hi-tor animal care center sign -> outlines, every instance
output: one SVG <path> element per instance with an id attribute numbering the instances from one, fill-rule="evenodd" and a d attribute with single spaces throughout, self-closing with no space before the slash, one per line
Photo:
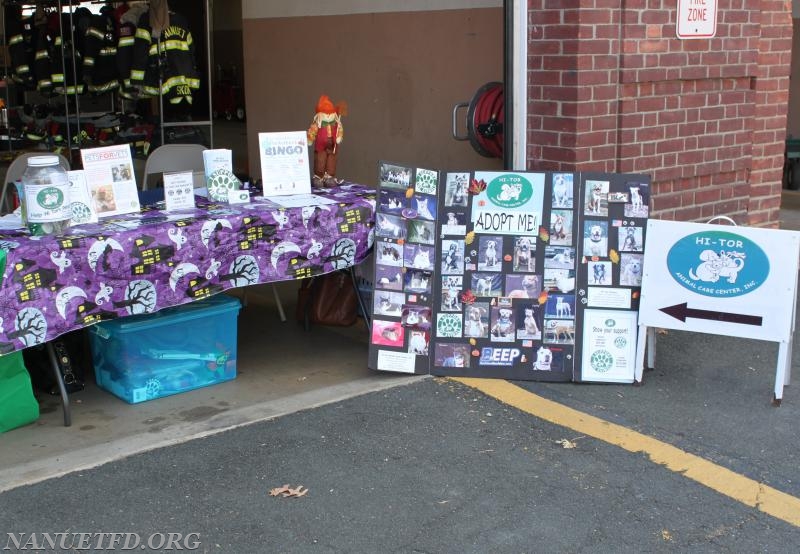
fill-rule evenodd
<path id="1" fill-rule="evenodd" d="M 780 342 L 791 342 L 792 334 L 800 248 L 800 232 L 655 220 L 649 220 L 647 229 L 648 247 L 645 255 L 639 321 L 639 326 L 658 327 Z"/>

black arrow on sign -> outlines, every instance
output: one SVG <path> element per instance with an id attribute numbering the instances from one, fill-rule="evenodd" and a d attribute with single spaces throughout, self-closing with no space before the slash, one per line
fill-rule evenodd
<path id="1" fill-rule="evenodd" d="M 736 323 L 740 324 L 762 326 L 762 317 L 749 315 L 688 308 L 688 303 L 683 303 L 659 309 L 661 311 L 685 323 L 687 317 L 717 321 Z"/>

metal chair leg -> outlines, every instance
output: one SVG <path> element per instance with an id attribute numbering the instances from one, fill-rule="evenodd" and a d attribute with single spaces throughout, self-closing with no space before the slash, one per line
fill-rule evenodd
<path id="1" fill-rule="evenodd" d="M 54 373 L 55 378 L 58 385 L 62 403 L 62 408 L 65 428 L 71 426 L 71 412 L 68 394 L 60 371 L 56 353 L 52 341 L 48 341 L 46 344 L 46 348 L 51 367 Z"/>

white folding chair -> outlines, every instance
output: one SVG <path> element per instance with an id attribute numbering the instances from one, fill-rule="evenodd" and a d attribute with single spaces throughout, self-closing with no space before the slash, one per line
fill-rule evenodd
<path id="1" fill-rule="evenodd" d="M 45 151 L 34 151 L 32 152 L 24 152 L 19 155 L 10 163 L 3 181 L 2 190 L 0 194 L 0 213 L 8 213 L 14 210 L 10 202 L 11 196 L 8 192 L 10 186 L 14 186 L 14 183 L 21 178 L 27 167 L 27 160 L 33 156 L 53 155 L 58 156 L 60 165 L 69 172 L 71 163 L 63 155 Z"/>
<path id="2" fill-rule="evenodd" d="M 142 181 L 142 190 L 148 190 L 151 176 L 161 176 L 164 172 L 179 171 L 191 171 L 202 174 L 204 170 L 203 152 L 208 148 L 201 144 L 164 144 L 150 153 L 145 163 L 144 175 Z"/>
<path id="3" fill-rule="evenodd" d="M 142 186 L 143 191 L 148 189 L 150 177 L 172 171 L 187 171 L 191 170 L 197 174 L 204 175 L 203 151 L 207 149 L 204 145 L 196 144 L 165 144 L 155 149 L 146 160 Z M 286 318 L 284 309 L 276 286 L 272 285 L 274 296 L 281 321 L 285 322 Z M 247 306 L 247 289 L 242 290 L 242 304 Z"/>

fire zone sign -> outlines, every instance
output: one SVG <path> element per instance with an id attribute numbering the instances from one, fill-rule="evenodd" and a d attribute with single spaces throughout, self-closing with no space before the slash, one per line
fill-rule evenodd
<path id="1" fill-rule="evenodd" d="M 678 9 L 676 30 L 676 34 L 679 39 L 701 39 L 714 37 L 716 33 L 717 11 L 717 0 L 678 0 Z"/>

